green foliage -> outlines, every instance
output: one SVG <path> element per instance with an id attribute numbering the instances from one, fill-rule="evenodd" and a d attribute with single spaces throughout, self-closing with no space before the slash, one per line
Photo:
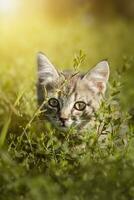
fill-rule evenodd
<path id="1" fill-rule="evenodd" d="M 95 200 L 129 200 L 134 199 L 134 116 L 133 108 L 131 110 L 131 116 L 123 111 L 120 100 L 129 108 L 133 107 L 133 98 L 134 94 L 133 85 L 133 79 L 134 49 L 132 44 L 134 40 L 134 28 L 133 24 L 121 19 L 118 19 L 107 24 L 95 24 L 89 15 L 77 16 L 60 24 L 54 21 L 44 19 L 44 15 L 24 15 L 20 12 L 21 17 L 16 18 L 15 22 L 0 21 L 1 28 L 0 45 L 0 130 L 0 200 L 45 200 L 61 199 L 70 200 L 84 200 L 88 199 Z M 51 126 L 43 121 L 39 116 L 42 112 L 37 108 L 36 97 L 36 73 L 34 57 L 36 56 L 37 51 L 44 51 L 56 65 L 62 68 L 72 68 L 72 56 L 79 49 L 83 49 L 86 54 L 86 60 L 83 52 L 81 51 L 74 57 L 73 64 L 75 71 L 86 71 L 96 63 L 105 58 L 109 59 L 111 71 L 111 78 L 108 91 L 100 109 L 96 114 L 96 124 L 95 128 L 85 132 L 79 133 L 74 130 L 64 133 L 53 130 Z M 121 86 L 126 80 L 125 87 Z M 30 12 L 28 6 L 28 13 Z"/>
<path id="2" fill-rule="evenodd" d="M 122 84 L 119 79 L 121 76 L 121 70 L 113 77 L 116 77 L 116 81 L 112 79 L 106 96 L 103 101 L 100 110 L 96 113 L 95 120 L 95 127 L 90 130 L 80 133 L 72 129 L 65 133 L 60 132 L 55 130 L 48 124 L 39 117 L 41 113 L 40 110 L 35 107 L 35 111 L 31 114 L 30 110 L 35 100 L 30 99 L 28 105 L 26 101 L 25 93 L 21 92 L 17 97 L 13 105 L 8 104 L 8 109 L 10 113 L 8 120 L 4 124 L 1 132 L 0 145 L 1 143 L 0 158 L 0 200 L 16 200 L 20 199 L 31 200 L 42 200 L 46 199 L 50 200 L 54 199 L 77 200 L 83 200 L 90 199 L 94 200 L 101 199 L 108 199 L 113 200 L 117 199 L 122 200 L 134 199 L 134 160 L 133 156 L 134 150 L 133 146 L 134 138 L 133 139 L 134 128 L 128 114 L 123 112 L 120 107 L 119 96 Z M 77 57 L 76 55 L 74 62 L 76 67 L 83 62 L 84 57 L 82 51 Z"/>
<path id="3" fill-rule="evenodd" d="M 82 51 L 83 50 L 80 50 L 78 55 L 75 55 L 74 61 L 73 59 L 74 65 L 73 63 L 74 70 L 78 72 L 81 65 L 84 61 L 86 56 Z"/>

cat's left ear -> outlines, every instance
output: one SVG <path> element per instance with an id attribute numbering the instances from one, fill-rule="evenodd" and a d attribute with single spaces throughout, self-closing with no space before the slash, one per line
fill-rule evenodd
<path id="1" fill-rule="evenodd" d="M 98 63 L 98 64 L 85 75 L 83 79 L 87 81 L 90 87 L 97 93 L 99 93 L 104 94 L 106 90 L 106 86 L 108 81 L 110 72 L 109 67 L 109 65 L 107 61 L 105 60 Z"/>
<path id="2" fill-rule="evenodd" d="M 47 85 L 51 85 L 55 83 L 59 77 L 59 76 L 58 72 L 54 66 L 45 55 L 41 52 L 39 52 L 37 57 L 38 71 L 38 76 L 39 82 L 43 84 L 43 85 L 47 87 Z"/>

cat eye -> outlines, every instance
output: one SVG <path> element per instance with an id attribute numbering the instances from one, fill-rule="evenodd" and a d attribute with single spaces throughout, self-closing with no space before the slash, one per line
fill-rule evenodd
<path id="1" fill-rule="evenodd" d="M 74 104 L 74 108 L 79 111 L 83 111 L 86 107 L 86 103 L 82 101 L 79 101 Z"/>
<path id="2" fill-rule="evenodd" d="M 59 107 L 59 102 L 56 98 L 52 98 L 48 100 L 48 104 L 52 107 Z"/>

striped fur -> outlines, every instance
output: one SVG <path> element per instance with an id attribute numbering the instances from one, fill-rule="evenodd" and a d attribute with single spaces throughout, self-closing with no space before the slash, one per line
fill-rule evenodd
<path id="1" fill-rule="evenodd" d="M 106 86 L 109 78 L 109 67 L 108 62 L 104 60 L 99 63 L 91 70 L 84 75 L 78 74 L 80 73 L 73 74 L 73 72 L 58 72 L 52 64 L 48 59 L 43 53 L 38 53 L 38 78 L 37 91 L 39 107 L 44 104 L 45 115 L 45 119 L 51 122 L 55 127 L 65 130 L 73 126 L 79 129 L 79 130 L 90 126 L 90 122 L 94 116 L 95 112 L 99 108 L 102 98 L 104 95 L 106 90 Z M 81 111 L 76 109 L 74 106 L 76 102 L 84 102 L 86 105 L 85 109 Z M 52 98 L 57 99 L 59 103 L 59 107 L 54 107 L 50 106 L 48 102 Z"/>

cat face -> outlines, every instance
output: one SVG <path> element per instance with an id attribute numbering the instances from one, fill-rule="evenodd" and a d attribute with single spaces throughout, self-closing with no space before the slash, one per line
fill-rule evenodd
<path id="1" fill-rule="evenodd" d="M 38 82 L 37 86 L 38 100 L 39 105 L 44 105 L 43 110 L 44 108 L 45 118 L 56 127 L 60 129 L 65 130 L 71 127 L 74 127 L 80 130 L 89 125 L 96 111 L 99 107 L 103 96 L 104 96 L 106 90 L 106 86 L 109 78 L 109 67 L 107 61 L 102 61 L 95 66 L 94 68 L 84 75 L 77 73 L 73 74 L 72 72 L 67 72 L 59 73 L 45 55 L 41 53 L 38 53 Z"/>

